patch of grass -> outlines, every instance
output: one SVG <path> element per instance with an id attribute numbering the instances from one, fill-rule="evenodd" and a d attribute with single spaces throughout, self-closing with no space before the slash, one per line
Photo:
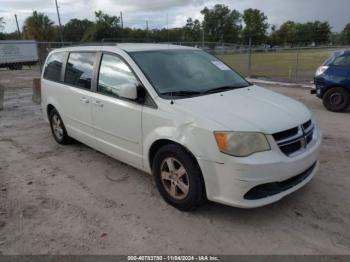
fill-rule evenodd
<path id="1" fill-rule="evenodd" d="M 297 64 L 298 51 L 296 50 L 281 51 L 275 52 L 270 52 L 252 53 L 252 64 L 251 77 L 257 77 L 278 80 L 283 80 L 312 81 L 316 70 L 336 49 L 307 49 L 299 51 L 299 61 Z M 234 54 L 220 54 L 216 56 L 221 59 L 231 66 L 243 75 L 248 75 L 248 54 L 240 54 L 238 53 Z"/>

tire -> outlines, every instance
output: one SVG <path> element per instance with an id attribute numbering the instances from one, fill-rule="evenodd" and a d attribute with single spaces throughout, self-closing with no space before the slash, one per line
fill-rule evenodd
<path id="1" fill-rule="evenodd" d="M 23 66 L 22 64 L 12 64 L 7 67 L 11 70 L 22 70 Z"/>
<path id="2" fill-rule="evenodd" d="M 23 66 L 22 64 L 18 64 L 15 66 L 15 70 L 22 70 Z"/>
<path id="3" fill-rule="evenodd" d="M 327 110 L 334 112 L 341 112 L 345 110 L 350 104 L 350 97 L 349 90 L 348 92 L 345 88 L 339 87 L 335 87 L 326 91 L 326 92 L 323 97 L 323 103 Z"/>
<path id="4" fill-rule="evenodd" d="M 62 120 L 57 110 L 56 109 L 52 109 L 49 114 L 49 117 L 50 125 L 53 136 L 57 143 L 64 145 L 66 145 L 72 143 L 72 138 L 69 137 L 67 133 L 66 129 Z"/>
<path id="5" fill-rule="evenodd" d="M 171 144 L 161 147 L 155 155 L 152 166 L 153 173 L 157 187 L 161 195 L 167 203 L 182 211 L 190 211 L 202 204 L 206 198 L 205 195 L 205 189 L 201 171 L 195 159 L 187 150 L 180 146 L 175 144 Z"/>

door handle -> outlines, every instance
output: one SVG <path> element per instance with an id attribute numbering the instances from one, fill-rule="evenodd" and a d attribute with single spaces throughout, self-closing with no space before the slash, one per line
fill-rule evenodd
<path id="1" fill-rule="evenodd" d="M 93 102 L 95 106 L 101 107 L 102 108 L 104 106 L 102 102 L 98 100 L 97 100 Z"/>
<path id="2" fill-rule="evenodd" d="M 89 99 L 85 97 L 81 97 L 83 98 L 80 98 L 80 101 L 87 104 L 88 102 L 89 104 Z"/>

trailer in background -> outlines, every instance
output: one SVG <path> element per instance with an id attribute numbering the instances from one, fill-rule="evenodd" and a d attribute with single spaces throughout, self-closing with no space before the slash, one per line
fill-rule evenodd
<path id="1" fill-rule="evenodd" d="M 35 65 L 38 61 L 38 54 L 37 45 L 36 41 L 28 40 L 0 40 L 0 67 L 7 68 L 11 70 L 21 70 L 24 65 L 30 66 Z"/>

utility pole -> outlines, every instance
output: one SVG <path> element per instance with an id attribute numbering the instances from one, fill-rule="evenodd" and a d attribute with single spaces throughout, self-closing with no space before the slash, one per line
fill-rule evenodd
<path id="1" fill-rule="evenodd" d="M 249 49 L 248 53 L 249 51 L 248 58 L 248 77 L 251 77 L 252 61 L 252 38 L 250 35 L 249 40 Z"/>
<path id="2" fill-rule="evenodd" d="M 299 72 L 299 60 L 300 50 L 300 46 L 297 47 L 296 63 L 295 75 L 295 79 L 296 81 L 298 80 Z"/>
<path id="3" fill-rule="evenodd" d="M 149 31 L 148 20 L 146 20 L 146 28 L 147 38 L 147 42 L 149 42 Z"/>
<path id="4" fill-rule="evenodd" d="M 121 30 L 121 34 L 120 39 L 121 37 L 121 42 L 124 42 L 123 35 L 124 32 L 123 31 L 124 26 L 123 23 L 123 14 L 121 10 L 120 15 L 120 20 Z"/>
<path id="5" fill-rule="evenodd" d="M 56 9 L 57 13 L 59 26 L 59 30 L 60 34 L 61 42 L 63 42 L 63 37 L 62 28 L 60 16 L 59 12 L 59 8 L 57 2 L 57 0 L 55 0 Z"/>
<path id="6" fill-rule="evenodd" d="M 166 15 L 167 30 L 167 41 L 169 44 L 169 25 L 168 16 L 168 12 Z"/>
<path id="7" fill-rule="evenodd" d="M 121 26 L 122 30 L 124 28 L 123 23 L 123 14 L 121 10 L 120 14 Z"/>
<path id="8" fill-rule="evenodd" d="M 16 13 L 14 16 L 15 16 L 16 23 L 17 27 L 18 37 L 19 39 L 23 38 L 21 36 L 21 32 L 20 31 L 18 21 Z"/>
<path id="9" fill-rule="evenodd" d="M 202 24 L 202 48 L 204 48 L 205 35 L 204 31 L 204 27 Z"/>

